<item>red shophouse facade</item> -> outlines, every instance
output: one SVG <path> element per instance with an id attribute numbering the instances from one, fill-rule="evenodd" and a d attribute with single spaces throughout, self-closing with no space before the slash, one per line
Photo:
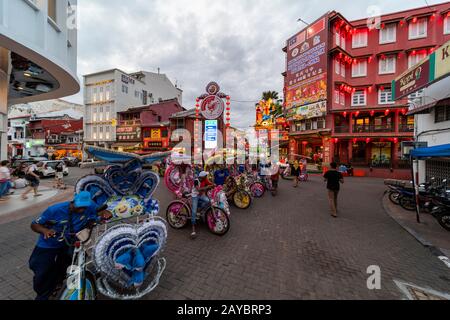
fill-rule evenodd
<path id="1" fill-rule="evenodd" d="M 176 99 L 172 99 L 157 104 L 141 107 L 131 108 L 126 111 L 118 113 L 119 121 L 117 131 L 117 143 L 113 146 L 120 150 L 142 154 L 150 154 L 156 152 L 161 152 L 169 150 L 170 146 L 170 124 L 169 119 L 172 114 L 185 110 Z"/>
<path id="2" fill-rule="evenodd" d="M 400 142 L 414 140 L 414 117 L 407 115 L 409 99 L 392 102 L 391 84 L 394 79 L 450 39 L 450 2 L 446 3 L 389 14 L 381 16 L 380 23 L 375 27 L 375 20 L 363 19 L 349 22 L 339 12 L 332 12 L 327 15 L 328 28 L 327 45 L 327 113 L 323 116 L 290 122 L 290 154 L 300 154 L 309 156 L 315 153 L 321 154 L 326 165 L 333 161 L 346 164 L 351 162 L 354 167 L 371 168 L 366 172 L 378 171 L 381 176 L 392 176 L 392 172 L 407 167 L 409 163 L 400 161 Z M 283 50 L 289 55 L 292 48 L 289 44 Z M 290 84 L 285 82 L 285 98 Z M 282 74 L 287 78 L 287 72 Z"/>

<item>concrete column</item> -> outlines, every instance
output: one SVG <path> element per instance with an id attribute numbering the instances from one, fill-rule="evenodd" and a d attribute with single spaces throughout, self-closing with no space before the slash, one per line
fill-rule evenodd
<path id="1" fill-rule="evenodd" d="M 8 142 L 7 138 L 8 124 L 7 126 L 8 118 L 8 96 L 10 61 L 10 52 L 4 48 L 0 48 L 0 160 L 7 160 L 7 152 Z"/>

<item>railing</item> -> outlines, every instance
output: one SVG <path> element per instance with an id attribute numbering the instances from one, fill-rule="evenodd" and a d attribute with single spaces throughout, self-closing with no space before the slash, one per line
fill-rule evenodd
<path id="1" fill-rule="evenodd" d="M 399 128 L 399 132 L 414 132 L 415 128 L 414 125 L 400 125 Z"/>
<path id="2" fill-rule="evenodd" d="M 335 126 L 335 133 L 349 133 L 350 131 L 350 127 L 348 126 Z"/>
<path id="3" fill-rule="evenodd" d="M 394 132 L 394 127 L 391 125 L 356 125 L 358 126 L 354 126 L 353 131 L 355 133 L 365 133 L 384 132 Z"/>

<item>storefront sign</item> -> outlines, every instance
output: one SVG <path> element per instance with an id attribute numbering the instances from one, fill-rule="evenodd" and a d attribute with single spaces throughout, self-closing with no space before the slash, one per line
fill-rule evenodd
<path id="1" fill-rule="evenodd" d="M 306 104 L 314 103 L 327 98 L 327 72 L 328 58 L 327 54 L 328 48 L 328 15 L 325 15 L 309 27 L 296 35 L 288 41 L 287 60 L 287 74 L 285 82 L 286 92 L 286 105 L 288 109 Z"/>
<path id="2" fill-rule="evenodd" d="M 316 103 L 299 107 L 292 109 L 288 112 L 287 117 L 289 121 L 298 120 L 310 119 L 313 118 L 322 117 L 326 116 L 327 110 L 327 101 L 323 101 Z"/>
<path id="3" fill-rule="evenodd" d="M 161 139 L 161 130 L 159 129 L 151 129 L 151 139 Z"/>
<path id="4" fill-rule="evenodd" d="M 430 60 L 426 58 L 423 62 L 404 73 L 404 74 L 392 82 L 393 100 L 401 99 L 425 87 L 432 81 L 430 77 Z"/>
<path id="5" fill-rule="evenodd" d="M 217 148 L 218 130 L 218 121 L 216 120 L 206 120 L 205 123 L 205 148 L 208 149 L 213 149 Z"/>
<path id="6" fill-rule="evenodd" d="M 201 106 L 201 112 L 205 119 L 209 120 L 213 120 L 217 119 L 223 114 L 225 107 L 224 101 L 219 97 L 214 95 L 210 95 L 203 100 Z"/>
<path id="7" fill-rule="evenodd" d="M 392 83 L 393 100 L 398 100 L 403 98 L 414 92 L 426 87 L 439 80 L 450 75 L 450 41 L 449 41 L 425 59 L 418 65 L 411 68 L 395 80 Z"/>
<path id="8" fill-rule="evenodd" d="M 134 133 L 136 132 L 136 128 L 132 127 L 120 127 L 118 128 L 117 129 L 117 133 Z"/>

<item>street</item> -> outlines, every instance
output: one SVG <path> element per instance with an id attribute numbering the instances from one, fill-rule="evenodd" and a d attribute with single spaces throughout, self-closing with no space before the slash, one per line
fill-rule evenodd
<path id="1" fill-rule="evenodd" d="M 262 199 L 254 199 L 252 206 L 247 212 L 232 208 L 231 230 L 224 238 L 216 237 L 209 233 L 205 226 L 201 226 L 198 239 L 190 240 L 190 230 L 169 230 L 168 245 L 163 255 L 167 260 L 167 267 L 156 290 L 145 298 L 150 300 L 163 299 L 357 299 L 406 299 L 405 294 L 397 287 L 394 280 L 443 293 L 450 293 L 450 271 L 429 249 L 425 248 L 388 216 L 380 203 L 385 189 L 381 179 L 353 178 L 347 179 L 340 196 L 340 211 L 338 220 L 331 218 L 324 184 L 320 176 L 313 176 L 310 182 L 301 184 L 298 189 L 294 189 L 290 181 L 281 181 L 278 197 L 273 198 L 269 193 Z M 37 237 L 29 228 L 30 221 L 40 213 L 31 211 L 24 212 L 20 220 L 0 225 L 0 299 L 33 299 L 32 274 L 28 269 L 27 262 Z M 367 269 L 371 266 L 380 266 L 382 278 L 380 290 L 368 290 L 367 285 Z M 165 209 L 172 198 L 162 182 L 154 197 L 161 202 L 161 216 L 165 217 Z M 91 171 L 70 167 L 71 175 L 65 180 L 73 185 L 77 179 Z"/>

